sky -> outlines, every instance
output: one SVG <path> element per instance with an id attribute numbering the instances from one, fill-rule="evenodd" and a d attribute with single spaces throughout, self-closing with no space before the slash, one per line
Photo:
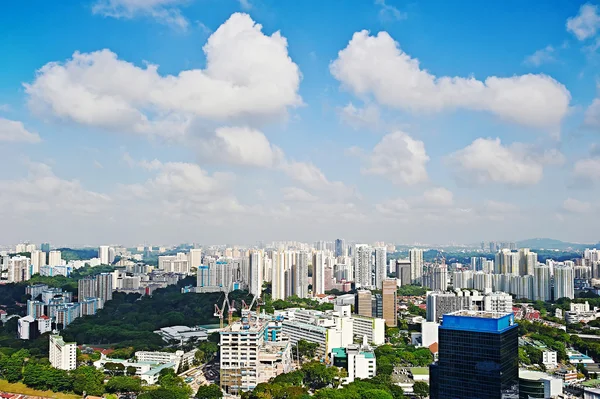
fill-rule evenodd
<path id="1" fill-rule="evenodd" d="M 66 245 L 199 243 L 204 244 L 249 244 L 279 240 L 331 240 L 340 237 L 349 241 L 441 244 L 548 237 L 575 242 L 598 243 L 597 222 L 600 211 L 600 95 L 600 3 L 569 2 L 463 1 L 460 8 L 448 1 L 343 0 L 105 0 L 57 2 L 5 0 L 0 18 L 0 226 L 0 243 L 7 245 L 27 241 Z"/>

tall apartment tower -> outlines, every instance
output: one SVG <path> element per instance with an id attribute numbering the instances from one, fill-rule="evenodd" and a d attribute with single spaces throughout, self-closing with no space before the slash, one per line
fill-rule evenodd
<path id="1" fill-rule="evenodd" d="M 95 276 L 96 282 L 96 296 L 101 299 L 103 304 L 112 299 L 113 291 L 113 277 L 112 273 L 102 273 Z"/>
<path id="2" fill-rule="evenodd" d="M 387 251 L 385 247 L 379 247 L 375 249 L 375 287 L 378 289 L 382 289 L 383 282 L 387 277 L 386 268 L 387 270 Z"/>
<path id="3" fill-rule="evenodd" d="M 49 359 L 52 367 L 63 370 L 74 370 L 76 367 L 76 342 L 66 343 L 60 335 L 50 335 L 49 339 L 50 343 L 49 348 Z"/>
<path id="4" fill-rule="evenodd" d="M 372 317 L 372 295 L 370 291 L 366 290 L 358 290 L 356 296 L 356 303 L 355 310 L 357 314 L 368 317 Z"/>
<path id="5" fill-rule="evenodd" d="M 322 251 L 316 251 L 313 255 L 313 263 L 312 261 L 313 269 L 313 280 L 312 278 L 313 286 L 313 296 L 324 294 L 325 290 L 325 253 Z"/>
<path id="6" fill-rule="evenodd" d="M 49 252 L 48 260 L 48 264 L 51 266 L 55 266 L 62 265 L 62 262 L 61 251 L 55 250 Z"/>
<path id="7" fill-rule="evenodd" d="M 84 277 L 78 281 L 78 302 L 81 302 L 85 300 L 85 298 L 90 298 L 97 297 L 96 288 L 96 281 L 94 277 Z"/>
<path id="8" fill-rule="evenodd" d="M 308 273 L 309 255 L 307 251 L 299 251 L 296 255 L 296 259 L 295 263 L 296 269 L 296 273 L 294 274 L 295 280 L 294 285 L 295 283 L 296 295 L 299 297 L 304 298 L 308 297 Z"/>
<path id="9" fill-rule="evenodd" d="M 421 249 L 414 248 L 409 250 L 409 257 L 411 268 L 411 284 L 422 284 L 423 266 L 423 250 Z"/>
<path id="10" fill-rule="evenodd" d="M 387 326 L 394 327 L 397 325 L 397 287 L 395 279 L 387 279 L 383 281 L 382 288 L 383 313 L 383 317 Z"/>
<path id="11" fill-rule="evenodd" d="M 534 270 L 533 293 L 533 300 L 547 301 L 551 300 L 551 289 L 550 282 L 551 276 L 550 267 L 546 265 L 540 264 L 535 266 Z"/>
<path id="12" fill-rule="evenodd" d="M 520 262 L 519 273 L 521 275 L 534 275 L 534 269 L 537 264 L 537 253 L 531 251 L 527 248 L 521 248 L 519 251 L 520 258 L 519 261 Z"/>
<path id="13" fill-rule="evenodd" d="M 272 299 L 275 300 L 279 299 L 284 300 L 285 298 L 285 279 L 284 260 L 284 256 L 283 251 L 273 251 L 272 256 L 272 270 L 271 268 L 272 276 L 271 280 L 272 284 Z"/>
<path id="14" fill-rule="evenodd" d="M 262 292 L 263 274 L 263 255 L 262 251 L 258 250 L 252 250 L 249 254 L 249 286 L 250 294 L 260 296 Z"/>
<path id="15" fill-rule="evenodd" d="M 430 366 L 430 399 L 448 398 L 457 399 L 515 399 L 519 397 L 518 354 L 518 329 L 512 313 L 506 314 L 487 312 L 463 311 L 443 315 L 443 323 L 439 328 L 438 347 L 438 361 Z"/>
<path id="16" fill-rule="evenodd" d="M 411 265 L 410 260 L 406 259 L 397 259 L 395 268 L 396 278 L 399 282 L 399 286 L 410 285 L 411 283 Z"/>
<path id="17" fill-rule="evenodd" d="M 103 264 L 108 265 L 110 264 L 109 255 L 109 251 L 110 247 L 108 246 L 100 246 L 98 252 L 98 256 L 100 259 L 100 263 Z"/>
<path id="18" fill-rule="evenodd" d="M 559 265 L 554 268 L 554 300 L 566 297 L 566 298 L 574 299 L 574 271 L 572 267 L 564 265 Z"/>
<path id="19" fill-rule="evenodd" d="M 372 287 L 371 274 L 371 253 L 372 251 L 370 245 L 360 244 L 355 245 L 354 264 L 354 276 L 355 282 L 358 287 Z"/>

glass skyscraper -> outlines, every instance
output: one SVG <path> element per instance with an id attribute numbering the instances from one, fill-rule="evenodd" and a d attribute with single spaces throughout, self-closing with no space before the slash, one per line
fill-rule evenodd
<path id="1" fill-rule="evenodd" d="M 518 399 L 518 329 L 512 313 L 504 314 L 490 312 L 458 311 L 443 316 L 442 324 L 439 328 L 439 338 L 438 361 L 430 366 L 430 399 Z"/>

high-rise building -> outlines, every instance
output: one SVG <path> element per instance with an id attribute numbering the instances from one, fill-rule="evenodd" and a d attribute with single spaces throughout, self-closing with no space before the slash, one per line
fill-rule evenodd
<path id="1" fill-rule="evenodd" d="M 109 265 L 110 264 L 109 255 L 109 251 L 110 247 L 108 246 L 100 246 L 98 252 L 98 258 L 100 258 L 100 263 L 105 265 Z"/>
<path id="2" fill-rule="evenodd" d="M 285 298 L 285 279 L 284 260 L 284 256 L 283 251 L 272 251 L 272 276 L 271 280 L 272 284 L 272 299 L 275 300 L 279 299 L 284 300 Z"/>
<path id="3" fill-rule="evenodd" d="M 512 304 L 512 295 L 502 292 L 493 292 L 485 295 L 484 298 L 484 310 L 489 312 L 500 313 L 513 313 Z"/>
<path id="4" fill-rule="evenodd" d="M 42 243 L 40 247 L 41 251 L 48 253 L 50 250 L 50 244 L 48 243 Z"/>
<path id="5" fill-rule="evenodd" d="M 421 249 L 414 248 L 409 250 L 409 258 L 411 266 L 411 284 L 422 284 L 423 266 L 423 250 Z"/>
<path id="6" fill-rule="evenodd" d="M 347 256 L 347 248 L 346 243 L 344 239 L 336 239 L 335 242 L 335 256 L 338 257 L 343 256 Z"/>
<path id="7" fill-rule="evenodd" d="M 29 258 L 24 256 L 19 255 L 13 257 L 8 260 L 8 271 L 7 280 L 14 283 L 26 281 L 31 278 L 31 271 L 32 267 Z"/>
<path id="8" fill-rule="evenodd" d="M 75 342 L 66 343 L 60 335 L 50 335 L 49 358 L 52 367 L 63 370 L 74 370 L 76 367 L 76 351 L 77 347 Z"/>
<path id="9" fill-rule="evenodd" d="M 397 259 L 395 268 L 396 278 L 399 282 L 399 286 L 410 285 L 411 283 L 411 265 L 410 260 L 406 259 Z"/>
<path id="10" fill-rule="evenodd" d="M 308 275 L 309 253 L 306 251 L 298 251 L 296 254 L 296 259 L 295 263 L 296 273 L 294 274 L 295 280 L 295 294 L 299 297 L 304 298 L 308 297 Z"/>
<path id="11" fill-rule="evenodd" d="M 313 276 L 312 280 L 313 284 L 313 296 L 324 294 L 325 290 L 325 255 L 324 251 L 316 251 L 313 255 L 313 263 L 312 261 L 313 269 Z"/>
<path id="12" fill-rule="evenodd" d="M 427 286 L 431 289 L 435 291 L 446 291 L 448 287 L 448 270 L 446 264 L 437 265 L 433 266 L 429 275 Z"/>
<path id="13" fill-rule="evenodd" d="M 442 324 L 439 328 L 438 361 L 430 366 L 430 399 L 446 398 L 467 399 L 515 399 L 519 397 L 518 352 L 518 329 L 512 313 L 504 314 L 488 312 L 460 311 L 444 315 Z"/>
<path id="14" fill-rule="evenodd" d="M 574 299 L 574 272 L 572 266 L 563 265 L 559 265 L 554 268 L 554 300 L 562 298 L 567 298 Z"/>
<path id="15" fill-rule="evenodd" d="M 395 279 L 384 279 L 382 285 L 383 316 L 385 320 L 387 326 L 394 327 L 397 325 L 397 301 L 396 297 L 397 293 L 397 287 Z"/>
<path id="16" fill-rule="evenodd" d="M 387 265 L 387 251 L 385 247 L 379 247 L 375 249 L 375 287 L 378 289 L 382 289 L 383 282 L 387 277 L 386 271 Z"/>
<path id="17" fill-rule="evenodd" d="M 366 290 L 358 290 L 356 296 L 356 303 L 355 310 L 357 314 L 368 317 L 372 317 L 372 295 L 370 291 Z"/>
<path id="18" fill-rule="evenodd" d="M 62 265 L 61 251 L 55 250 L 54 251 L 50 251 L 48 259 L 48 264 L 51 266 L 55 266 Z"/>
<path id="19" fill-rule="evenodd" d="M 113 277 L 112 273 L 102 273 L 95 276 L 96 282 L 96 294 L 95 296 L 101 299 L 103 304 L 112 299 L 113 291 Z"/>
<path id="20" fill-rule="evenodd" d="M 39 274 L 40 272 L 40 268 L 46 265 L 46 252 L 44 252 L 39 250 L 35 250 L 31 252 L 31 254 L 32 274 Z"/>
<path id="21" fill-rule="evenodd" d="M 371 253 L 372 251 L 370 246 L 365 244 L 356 244 L 354 252 L 354 276 L 355 282 L 357 287 L 372 287 L 371 270 Z"/>
<path id="22" fill-rule="evenodd" d="M 249 268 L 250 270 L 249 287 L 250 292 L 252 295 L 261 296 L 262 291 L 263 275 L 263 255 L 262 251 L 258 250 L 252 250 L 249 254 Z"/>
<path id="23" fill-rule="evenodd" d="M 476 271 L 481 271 L 484 269 L 485 263 L 488 260 L 484 257 L 471 257 L 471 270 Z"/>
<path id="24" fill-rule="evenodd" d="M 198 249 L 194 248 L 189 250 L 188 257 L 188 264 L 190 268 L 195 267 L 193 268 L 198 268 L 202 263 L 202 249 Z"/>
<path id="25" fill-rule="evenodd" d="M 534 275 L 534 269 L 538 262 L 537 253 L 531 251 L 527 248 L 521 248 L 519 251 L 520 256 L 519 263 L 520 261 L 519 274 L 522 275 Z"/>
<path id="26" fill-rule="evenodd" d="M 550 284 L 551 280 L 550 267 L 542 264 L 537 264 L 534 269 L 533 294 L 533 300 L 547 301 L 551 301 L 551 286 Z"/>
<path id="27" fill-rule="evenodd" d="M 97 297 L 96 286 L 96 280 L 93 276 L 89 276 L 83 278 L 78 281 L 78 302 L 80 302 L 87 298 Z"/>

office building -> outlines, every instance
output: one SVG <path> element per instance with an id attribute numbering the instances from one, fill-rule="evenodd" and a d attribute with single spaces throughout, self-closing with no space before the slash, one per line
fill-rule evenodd
<path id="1" fill-rule="evenodd" d="M 519 398 L 531 399 L 535 399 L 539 398 L 543 399 L 548 398 L 557 398 L 562 397 L 563 391 L 563 379 L 553 377 L 548 374 L 542 372 L 529 370 L 519 370 Z"/>
<path id="2" fill-rule="evenodd" d="M 481 399 L 515 399 L 519 397 L 518 346 L 518 329 L 514 321 L 514 315 L 485 312 L 460 311 L 444 315 L 442 324 L 439 328 L 438 359 L 436 363 L 430 366 L 430 399 L 450 398 Z"/>
<path id="3" fill-rule="evenodd" d="M 52 367 L 63 370 L 72 370 L 76 368 L 76 343 L 74 342 L 66 343 L 60 335 L 50 335 L 49 358 Z"/>
<path id="4" fill-rule="evenodd" d="M 372 295 L 370 291 L 366 290 L 358 290 L 356 296 L 355 312 L 360 315 L 368 317 L 372 317 Z"/>
<path id="5" fill-rule="evenodd" d="M 382 289 L 383 282 L 387 277 L 386 269 L 387 267 L 387 251 L 385 247 L 379 247 L 375 249 L 375 287 L 378 289 Z"/>
<path id="6" fill-rule="evenodd" d="M 574 299 L 575 295 L 574 286 L 574 271 L 571 266 L 563 265 L 559 265 L 554 268 L 554 300 L 557 300 L 561 298 L 565 298 Z"/>
<path id="7" fill-rule="evenodd" d="M 363 244 L 356 244 L 354 251 L 354 276 L 355 282 L 357 287 L 368 288 L 372 286 L 371 271 L 371 256 L 372 250 L 370 246 Z"/>
<path id="8" fill-rule="evenodd" d="M 415 284 L 419 285 L 422 283 L 423 267 L 423 250 L 421 249 L 414 248 L 409 250 L 409 257 L 411 268 L 411 284 Z"/>
<path id="9" fill-rule="evenodd" d="M 387 326 L 391 327 L 395 327 L 397 324 L 397 287 L 395 279 L 385 279 L 382 284 L 383 317 Z"/>
<path id="10" fill-rule="evenodd" d="M 335 242 L 335 255 L 336 257 L 347 256 L 347 248 L 346 243 L 344 239 L 336 239 Z"/>
<path id="11" fill-rule="evenodd" d="M 411 285 L 411 265 L 410 260 L 406 259 L 397 259 L 395 269 L 396 278 L 399 283 L 398 286 Z"/>

